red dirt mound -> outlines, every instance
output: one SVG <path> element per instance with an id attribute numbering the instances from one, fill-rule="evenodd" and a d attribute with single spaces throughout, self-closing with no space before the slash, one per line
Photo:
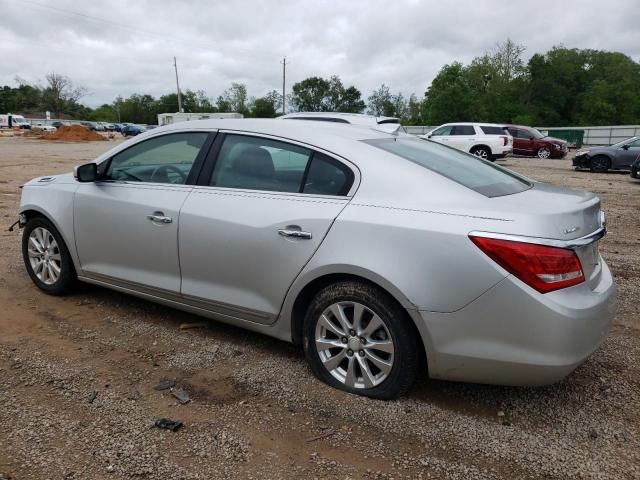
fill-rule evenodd
<path id="1" fill-rule="evenodd" d="M 42 139 L 64 141 L 106 141 L 107 138 L 80 125 L 73 125 L 69 126 L 60 126 L 56 132 L 46 134 L 41 137 Z"/>

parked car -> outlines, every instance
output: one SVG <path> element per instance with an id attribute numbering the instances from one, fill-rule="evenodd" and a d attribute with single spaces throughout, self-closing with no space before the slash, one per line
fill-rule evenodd
<path id="1" fill-rule="evenodd" d="M 400 119 L 393 117 L 376 116 L 370 115 L 353 113 L 331 112 L 295 112 L 277 117 L 278 119 L 293 120 L 325 121 L 330 122 L 351 124 L 372 126 L 384 124 L 400 124 Z"/>
<path id="2" fill-rule="evenodd" d="M 387 133 L 375 128 L 319 122 L 227 119 L 184 122 L 161 127 L 123 143 L 67 174 L 36 178 L 23 186 L 19 214 L 24 264 L 36 287 L 55 296 L 72 290 L 76 280 L 97 284 L 300 344 L 314 373 L 330 385 L 353 393 L 388 399 L 407 391 L 418 375 L 452 380 L 515 385 L 540 385 L 558 381 L 582 363 L 606 337 L 615 309 L 615 287 L 608 267 L 598 252 L 598 243 L 606 231 L 598 196 L 532 181 L 515 173 L 447 147 L 399 132 Z"/>
<path id="3" fill-rule="evenodd" d="M 144 127 L 138 125 L 132 124 L 126 124 L 121 130 L 122 135 L 126 137 L 131 136 L 135 136 L 145 131 Z"/>
<path id="4" fill-rule="evenodd" d="M 71 123 L 63 121 L 53 121 L 51 124 L 51 126 L 56 127 L 56 129 L 62 126 L 70 126 L 71 124 Z"/>
<path id="5" fill-rule="evenodd" d="M 47 125 L 42 123 L 38 123 L 30 126 L 33 131 L 49 132 L 53 132 L 58 131 L 56 127 L 52 125 Z"/>
<path id="6" fill-rule="evenodd" d="M 510 133 L 513 138 L 513 153 L 525 156 L 536 156 L 542 159 L 555 158 L 564 158 L 568 152 L 568 146 L 567 141 L 545 135 L 536 128 L 517 125 L 505 125 L 504 128 Z"/>
<path id="7" fill-rule="evenodd" d="M 420 137 L 447 145 L 472 154 L 484 159 L 493 161 L 496 159 L 503 158 L 512 153 L 513 147 L 513 139 L 504 129 L 501 125 L 485 123 L 450 123 L 439 126 L 425 135 Z"/>
<path id="8" fill-rule="evenodd" d="M 585 148 L 577 151 L 573 161 L 573 166 L 577 169 L 588 169 L 594 172 L 605 172 L 609 170 L 630 170 L 632 165 L 638 158 L 640 154 L 640 137 L 635 136 L 610 146 L 597 146 Z"/>
<path id="9" fill-rule="evenodd" d="M 631 177 L 636 179 L 640 179 L 640 157 L 632 164 L 631 169 L 631 174 L 630 172 Z"/>

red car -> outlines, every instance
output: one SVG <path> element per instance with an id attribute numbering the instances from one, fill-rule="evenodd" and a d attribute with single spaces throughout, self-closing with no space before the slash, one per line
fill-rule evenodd
<path id="1" fill-rule="evenodd" d="M 513 153 L 518 155 L 531 156 L 536 156 L 543 159 L 554 158 L 562 158 L 567 154 L 568 150 L 567 142 L 561 139 L 546 136 L 536 129 L 531 127 L 515 125 L 507 125 L 503 127 L 510 133 L 513 138 Z"/>

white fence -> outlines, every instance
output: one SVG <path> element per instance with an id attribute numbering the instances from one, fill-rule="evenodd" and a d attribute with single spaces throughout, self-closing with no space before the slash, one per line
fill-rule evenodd
<path id="1" fill-rule="evenodd" d="M 623 126 L 593 126 L 571 127 L 539 127 L 538 129 L 546 133 L 550 130 L 584 130 L 583 145 L 587 146 L 604 145 L 609 145 L 614 144 L 631 137 L 640 135 L 640 125 L 625 125 Z M 436 127 L 430 126 L 406 126 L 405 129 L 407 133 L 415 135 L 422 135 L 427 133 Z"/>

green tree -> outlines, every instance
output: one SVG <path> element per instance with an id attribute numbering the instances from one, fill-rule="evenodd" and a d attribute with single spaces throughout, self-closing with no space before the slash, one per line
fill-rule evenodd
<path id="1" fill-rule="evenodd" d="M 323 112 L 336 112 L 359 113 L 363 111 L 365 107 L 364 101 L 361 98 L 361 92 L 354 86 L 345 87 L 338 76 L 332 76 L 328 80 L 320 77 L 310 77 L 293 85 L 290 102 L 296 111 Z"/>

